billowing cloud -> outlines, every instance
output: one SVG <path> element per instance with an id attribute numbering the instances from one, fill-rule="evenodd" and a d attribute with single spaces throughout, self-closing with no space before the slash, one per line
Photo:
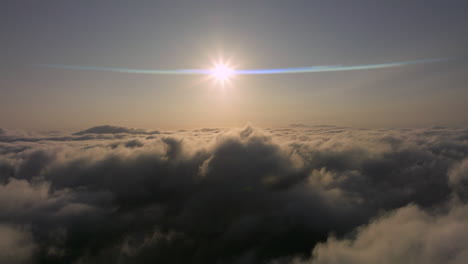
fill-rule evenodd
<path id="1" fill-rule="evenodd" d="M 0 262 L 3 263 L 19 264 L 22 263 L 29 263 L 32 259 L 33 252 L 35 251 L 36 247 L 32 239 L 31 233 L 25 228 L 18 227 L 2 224 L 0 224 Z"/>
<path id="2" fill-rule="evenodd" d="M 346 258 L 350 261 L 373 261 L 373 258 L 358 258 L 360 241 L 374 239 L 375 246 L 393 243 L 390 225 L 395 223 L 407 237 L 400 250 L 412 251 L 415 259 L 424 260 L 422 251 L 413 250 L 413 245 L 427 242 L 426 237 L 419 241 L 411 241 L 411 234 L 404 230 L 406 222 L 417 221 L 425 229 L 436 224 L 441 227 L 464 220 L 464 199 L 466 188 L 460 188 L 465 180 L 468 131 L 460 129 L 438 128 L 414 130 L 360 130 L 329 126 L 294 126 L 286 128 L 257 129 L 249 126 L 243 129 L 208 129 L 150 132 L 135 129 L 105 126 L 96 127 L 73 134 L 57 133 L 47 135 L 30 133 L 16 135 L 9 131 L 0 145 L 0 224 L 20 233 L 27 243 L 28 261 L 35 263 L 139 263 L 153 262 L 170 263 L 243 263 L 309 261 L 321 263 Z M 330 249 L 335 247 L 347 253 L 333 255 Z M 381 256 L 396 259 L 382 248 Z M 369 248 L 369 254 L 379 254 L 377 249 Z M 374 230 L 384 230 L 373 238 Z"/>
<path id="3" fill-rule="evenodd" d="M 466 158 L 454 167 L 449 173 L 449 183 L 455 190 L 455 192 L 457 196 L 457 198 L 460 198 L 464 200 L 468 200 L 468 158 Z"/>
<path id="4" fill-rule="evenodd" d="M 351 239 L 342 239 L 330 238 L 324 243 L 317 245 L 313 251 L 313 257 L 308 261 L 295 260 L 290 263 L 333 264 L 354 264 L 381 263 L 385 264 L 399 263 L 456 264 L 466 263 L 468 256 L 468 211 L 468 206 L 457 206 L 442 214 L 428 213 L 413 205 L 409 205 L 391 212 L 384 216 L 372 221 L 369 225 L 358 228 L 355 237 Z"/>

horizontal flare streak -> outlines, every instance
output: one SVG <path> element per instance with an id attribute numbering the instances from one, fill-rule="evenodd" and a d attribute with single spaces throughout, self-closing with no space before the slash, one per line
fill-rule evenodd
<path id="1" fill-rule="evenodd" d="M 419 64 L 442 62 L 451 60 L 454 58 L 437 58 L 433 59 L 414 60 L 380 64 L 356 65 L 346 66 L 340 65 L 318 66 L 291 68 L 261 69 L 254 69 L 234 70 L 234 75 L 257 75 L 280 74 L 303 73 L 326 72 L 378 69 L 396 67 Z M 43 67 L 61 69 L 83 70 L 112 72 L 127 73 L 148 74 L 177 75 L 203 75 L 212 74 L 214 70 L 206 69 L 190 69 L 168 70 L 135 69 L 125 68 L 100 67 L 71 65 L 51 64 L 37 64 L 34 66 Z"/>

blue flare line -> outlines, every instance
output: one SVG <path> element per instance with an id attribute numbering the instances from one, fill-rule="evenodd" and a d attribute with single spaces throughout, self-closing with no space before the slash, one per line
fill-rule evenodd
<path id="1" fill-rule="evenodd" d="M 51 64 L 37 64 L 34 66 L 58 69 L 86 70 L 93 71 L 100 71 L 111 72 L 126 73 L 149 74 L 177 75 L 199 75 L 210 74 L 211 72 L 210 70 L 200 69 L 191 69 L 169 70 L 159 70 L 141 69 L 119 68 L 104 67 L 84 66 L 73 65 Z"/>
<path id="2" fill-rule="evenodd" d="M 442 62 L 453 60 L 453 58 L 435 58 L 433 59 L 412 60 L 380 64 L 356 65 L 347 66 L 339 65 L 319 66 L 292 68 L 260 69 L 253 69 L 235 70 L 232 72 L 236 75 L 259 75 L 280 74 L 303 73 L 326 72 L 361 70 L 379 69 L 419 64 Z M 214 70 L 206 69 L 190 69 L 168 70 L 135 69 L 125 68 L 98 67 L 90 66 L 66 65 L 56 64 L 37 64 L 34 66 L 61 69 L 84 70 L 97 71 L 115 72 L 124 73 L 150 74 L 173 75 L 203 75 L 212 74 Z"/>
<path id="3" fill-rule="evenodd" d="M 437 58 L 435 59 L 414 60 L 380 64 L 359 65 L 345 66 L 341 65 L 319 66 L 310 67 L 292 68 L 265 69 L 243 70 L 236 70 L 235 73 L 242 75 L 269 74 L 277 74 L 300 73 L 327 72 L 341 71 L 362 70 L 378 69 L 411 65 L 418 64 L 431 63 L 447 61 L 452 60 L 452 58 Z"/>

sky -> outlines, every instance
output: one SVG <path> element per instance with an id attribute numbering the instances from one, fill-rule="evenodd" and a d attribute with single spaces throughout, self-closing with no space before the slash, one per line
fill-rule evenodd
<path id="1" fill-rule="evenodd" d="M 415 264 L 468 264 L 468 34 L 468 0 L 382 1 L 346 0 L 308 1 L 217 1 L 213 0 L 167 1 L 64 1 L 2 0 L 0 6 L 0 263 L 17 264 L 197 263 L 240 264 Z"/>
<path id="2" fill-rule="evenodd" d="M 468 127 L 467 83 L 468 11 L 468 2 L 461 0 L 435 1 L 209 1 L 2 1 L 0 16 L 1 59 L 0 66 L 0 127 L 28 129 L 80 129 L 103 124 L 148 128 L 224 127 L 239 126 L 249 123 L 262 126 L 275 126 L 295 123 L 360 127 L 425 127 L 437 125 L 457 127 Z M 455 58 L 448 62 L 420 64 L 394 68 L 339 72 L 270 75 L 234 75 L 230 85 L 221 87 L 202 76 L 154 75 L 44 68 L 36 64 L 54 64 L 141 69 L 205 69 L 213 67 L 213 61 L 226 60 L 236 69 L 280 68 L 331 65 L 366 65 L 433 58 Z"/>

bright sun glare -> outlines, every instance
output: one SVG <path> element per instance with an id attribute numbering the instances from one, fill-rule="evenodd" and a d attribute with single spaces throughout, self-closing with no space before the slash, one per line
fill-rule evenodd
<path id="1" fill-rule="evenodd" d="M 231 78 L 235 75 L 235 70 L 225 63 L 216 63 L 213 68 L 210 70 L 211 76 L 216 82 L 221 84 L 223 85 L 230 82 Z"/>

